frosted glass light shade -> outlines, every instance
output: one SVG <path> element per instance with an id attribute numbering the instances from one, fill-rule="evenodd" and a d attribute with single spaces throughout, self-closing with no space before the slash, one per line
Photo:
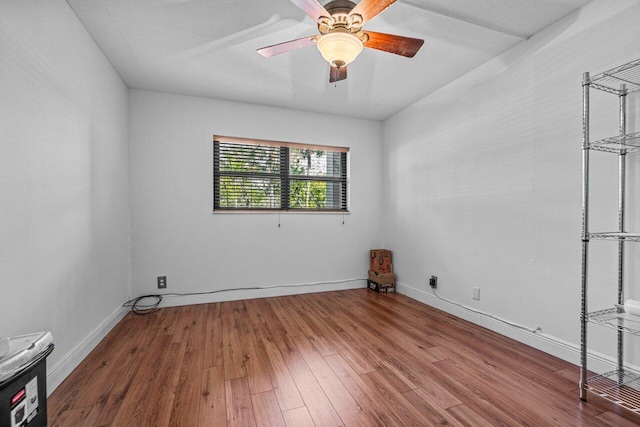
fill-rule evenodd
<path id="1" fill-rule="evenodd" d="M 351 33 L 335 32 L 323 35 L 317 42 L 317 47 L 324 59 L 332 65 L 338 67 L 344 66 L 352 62 L 359 55 L 363 48 L 363 42 L 357 37 Z"/>

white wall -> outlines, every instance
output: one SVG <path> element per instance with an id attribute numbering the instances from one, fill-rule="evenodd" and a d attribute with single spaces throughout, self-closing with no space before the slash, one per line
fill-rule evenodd
<path id="1" fill-rule="evenodd" d="M 219 300 L 364 286 L 366 277 L 368 268 L 368 250 L 380 246 L 381 228 L 381 123 L 319 114 L 137 90 L 130 90 L 130 153 L 133 296 L 158 293 L 156 276 L 167 276 L 168 291 L 177 293 L 214 291 L 223 289 L 340 281 L 347 282 L 322 286 L 272 290 L 229 292 L 186 298 L 165 299 L 164 304 L 177 305 Z M 232 136 L 350 147 L 350 214 L 212 214 L 213 191 L 212 164 L 214 134 Z"/>
<path id="2" fill-rule="evenodd" d="M 573 361 L 578 362 L 581 259 L 581 198 L 582 72 L 597 73 L 640 57 L 640 1 L 617 1 L 595 1 L 388 120 L 383 124 L 384 222 L 384 245 L 394 251 L 394 268 L 398 278 L 400 291 Z M 593 175 L 593 205 L 592 230 L 616 228 L 616 173 L 617 157 L 596 153 L 592 164 L 604 172 Z M 615 302 L 615 269 L 606 266 L 615 262 L 615 243 L 593 242 L 591 308 L 608 308 Z M 617 134 L 617 96 L 595 95 L 592 100 L 599 118 L 593 118 L 593 138 L 600 138 Z M 439 276 L 438 295 L 533 329 L 540 327 L 544 333 L 535 335 L 507 326 L 435 299 L 426 281 L 431 274 Z M 611 355 L 612 333 L 596 332 L 589 339 L 597 351 Z M 631 127 L 638 127 L 638 97 L 630 97 Z M 629 156 L 630 176 L 637 176 L 638 156 Z M 472 301 L 472 287 L 481 287 L 481 300 Z M 632 275 L 638 252 L 630 254 Z"/>
<path id="3" fill-rule="evenodd" d="M 128 295 L 130 282 L 127 147 L 127 88 L 63 0 L 3 0 L 0 5 L 0 333 L 5 337 L 41 331 L 52 331 L 56 348 L 49 358 L 50 392 L 70 372 L 119 316 L 120 306 Z"/>

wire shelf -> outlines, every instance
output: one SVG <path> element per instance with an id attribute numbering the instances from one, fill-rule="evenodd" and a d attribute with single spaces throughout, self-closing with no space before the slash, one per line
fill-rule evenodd
<path id="1" fill-rule="evenodd" d="M 640 151 L 640 132 L 630 134 L 612 137 L 593 142 L 588 145 L 589 149 L 620 154 L 624 151 L 629 152 Z"/>
<path id="2" fill-rule="evenodd" d="M 606 71 L 590 78 L 588 82 L 592 88 L 601 90 L 618 95 L 622 94 L 620 87 L 622 84 L 626 84 L 626 92 L 631 93 L 640 90 L 640 59 L 632 61 L 623 65 Z"/>
<path id="3" fill-rule="evenodd" d="M 587 380 L 587 389 L 603 398 L 637 413 L 640 413 L 640 375 L 623 370 L 616 370 L 604 374 L 592 377 Z"/>
<path id="4" fill-rule="evenodd" d="M 607 309 L 589 313 L 587 315 L 587 320 L 590 322 L 614 329 L 633 335 L 640 336 L 640 316 L 629 314 L 615 308 L 611 308 Z"/>
<path id="5" fill-rule="evenodd" d="M 582 174 L 583 196 L 582 212 L 583 216 L 582 255 L 582 291 L 580 366 L 580 399 L 587 401 L 587 392 L 592 393 L 617 405 L 640 414 L 640 374 L 624 369 L 623 338 L 622 333 L 640 336 L 640 317 L 625 313 L 620 305 L 613 308 L 587 313 L 588 244 L 590 239 L 610 240 L 620 242 L 640 242 L 640 232 L 623 232 L 623 226 L 616 232 L 589 232 L 587 220 L 589 209 L 588 199 L 589 189 L 589 149 L 620 154 L 619 181 L 620 191 L 619 216 L 623 219 L 625 195 L 624 169 L 626 153 L 640 150 L 640 132 L 621 135 L 593 142 L 589 142 L 589 105 L 590 89 L 595 89 L 618 95 L 620 123 L 624 126 L 627 117 L 626 94 L 640 92 L 640 58 L 632 61 L 594 76 L 585 73 L 583 79 L 583 169 Z M 588 323 L 595 323 L 618 331 L 618 370 L 587 378 L 587 362 L 588 358 L 587 335 Z M 623 269 L 624 259 L 621 245 L 618 252 L 619 269 Z M 619 300 L 623 287 L 622 275 L 619 275 L 618 284 Z"/>
<path id="6" fill-rule="evenodd" d="M 616 240 L 621 241 L 619 240 L 627 241 L 640 242 L 640 233 L 632 233 L 610 232 L 598 232 L 594 233 L 589 233 L 589 237 L 593 239 Z"/>

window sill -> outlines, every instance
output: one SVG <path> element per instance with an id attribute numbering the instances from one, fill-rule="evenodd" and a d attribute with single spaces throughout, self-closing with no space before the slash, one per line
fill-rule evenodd
<path id="1" fill-rule="evenodd" d="M 351 213 L 349 211 L 315 210 L 228 210 L 221 209 L 212 211 L 212 214 L 216 215 L 237 214 L 275 214 L 279 215 L 286 214 L 293 214 L 297 215 L 302 214 L 323 215 L 348 215 Z"/>

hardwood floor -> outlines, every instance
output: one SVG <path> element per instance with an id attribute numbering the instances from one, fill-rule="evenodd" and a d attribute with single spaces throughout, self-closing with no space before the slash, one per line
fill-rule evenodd
<path id="1" fill-rule="evenodd" d="M 437 310 L 399 294 L 379 294 L 366 289 L 352 290 L 166 308 L 147 316 L 127 315 L 48 399 L 49 426 L 161 426 L 170 425 L 193 426 L 420 426 L 441 425 L 464 426 L 633 426 L 640 422 L 638 417 L 594 401 L 582 402 L 577 397 L 578 368 L 568 363 Z"/>

